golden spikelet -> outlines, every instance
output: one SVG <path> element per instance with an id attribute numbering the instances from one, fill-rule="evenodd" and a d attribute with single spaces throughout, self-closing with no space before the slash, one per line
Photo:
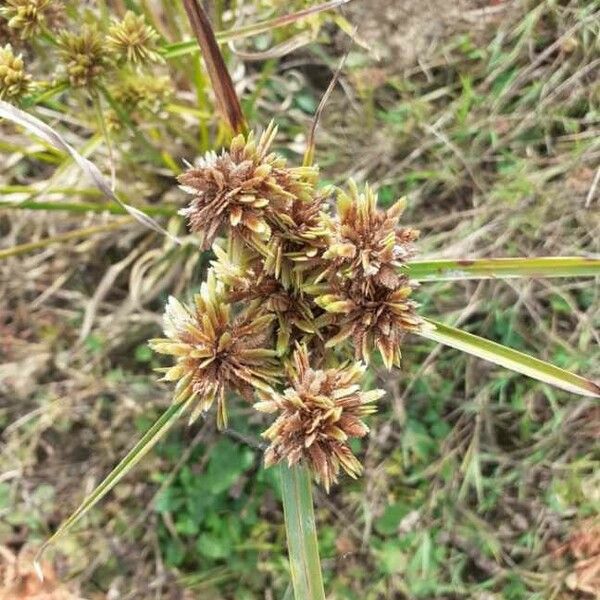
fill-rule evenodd
<path id="1" fill-rule="evenodd" d="M 17 101 L 26 93 L 29 88 L 32 77 L 25 72 L 24 63 L 21 55 L 15 55 L 10 44 L 0 48 L 0 99 L 10 101 Z"/>
<path id="2" fill-rule="evenodd" d="M 176 381 L 174 402 L 182 402 L 198 399 L 190 420 L 194 420 L 202 412 L 208 411 L 216 400 L 217 404 L 217 423 L 220 428 L 227 426 L 226 393 L 232 390 L 251 402 L 255 391 L 269 392 L 279 378 L 280 368 L 272 348 L 272 315 L 255 316 L 250 313 L 234 314 L 232 305 L 226 302 L 223 286 L 217 282 L 214 272 L 210 272 L 200 291 L 195 297 L 193 306 L 187 308 L 173 297 L 169 299 L 164 317 L 164 328 L 165 338 L 150 340 L 150 347 L 157 352 L 176 356 L 176 364 L 164 370 L 164 381 Z"/>
<path id="3" fill-rule="evenodd" d="M 349 438 L 366 436 L 368 429 L 362 418 L 376 411 L 374 402 L 386 393 L 382 390 L 361 391 L 359 383 L 365 369 L 364 365 L 357 363 L 325 370 L 314 370 L 310 367 L 307 347 L 298 347 L 294 354 L 294 363 L 290 376 L 291 386 L 282 393 L 261 394 L 263 401 L 254 405 L 257 410 L 268 413 L 278 413 L 277 419 L 263 434 L 271 443 L 265 454 L 266 467 L 284 460 L 291 466 L 301 461 L 308 465 L 318 481 L 322 483 L 327 491 L 338 479 L 340 468 L 355 479 L 362 471 L 362 466 L 349 447 Z"/>
<path id="4" fill-rule="evenodd" d="M 50 0 L 4 0 L 4 6 L 0 7 L 0 16 L 4 17 L 7 21 L 8 27 L 18 33 L 21 39 L 29 39 L 40 32 L 46 26 L 56 26 L 60 18 L 62 11 L 62 7 L 61 3 Z"/>
<path id="5" fill-rule="evenodd" d="M 157 32 L 151 26 L 147 24 L 143 15 L 137 15 L 131 11 L 127 11 L 122 21 L 116 22 L 110 27 L 107 39 L 107 44 L 118 56 L 127 61 L 133 63 L 145 63 L 162 61 L 162 58 L 156 49 L 156 42 L 159 36 Z"/>
<path id="6" fill-rule="evenodd" d="M 194 196 L 189 206 L 180 212 L 186 217 L 192 230 L 200 235 L 203 248 L 210 247 L 216 236 L 226 228 L 230 228 L 231 234 L 244 240 L 247 244 L 263 254 L 269 253 L 265 244 L 270 239 L 273 225 L 282 220 L 294 225 L 289 216 L 290 208 L 295 199 L 307 201 L 311 198 L 316 170 L 309 167 L 287 168 L 285 159 L 269 151 L 277 129 L 271 124 L 256 143 L 252 133 L 246 138 L 241 134 L 234 138 L 228 151 L 224 151 L 219 155 L 213 152 L 206 154 L 195 167 L 191 168 L 179 177 L 182 189 Z"/>
<path id="7" fill-rule="evenodd" d="M 79 34 L 63 31 L 58 35 L 59 53 L 63 60 L 70 84 L 74 87 L 92 87 L 105 72 L 111 62 L 111 57 L 103 37 L 96 29 L 89 25 L 84 25 Z"/>

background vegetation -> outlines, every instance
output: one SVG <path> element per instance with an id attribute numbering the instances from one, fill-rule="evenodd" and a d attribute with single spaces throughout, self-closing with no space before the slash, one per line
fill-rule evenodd
<path id="1" fill-rule="evenodd" d="M 185 243 L 181 246 L 141 226 L 91 188 L 71 159 L 9 123 L 0 123 L 0 585 L 13 585 L 19 563 L 21 582 L 36 588 L 27 559 L 168 405 L 171 390 L 158 384 L 152 369 L 160 364 L 145 343 L 160 332 L 160 316 L 169 293 L 184 297 L 198 289 L 209 256 L 198 260 L 196 243 L 175 213 L 187 200 L 173 180 L 184 164 L 224 140 L 199 55 L 173 43 L 192 37 L 179 3 L 132 1 L 65 3 L 59 23 L 24 41 L 0 19 L 0 40 L 22 54 L 33 83 L 21 104 L 49 124 L 114 180 L 122 199 L 147 211 Z M 595 2 L 582 0 L 421 2 L 356 0 L 338 9 L 223 46 L 250 124 L 263 127 L 273 117 L 280 127 L 279 150 L 300 163 L 313 113 L 342 55 L 349 52 L 340 82 L 327 104 L 318 132 L 316 157 L 327 180 L 340 183 L 350 176 L 373 183 L 385 203 L 408 194 L 407 222 L 422 230 L 422 257 L 582 255 L 598 253 L 600 15 Z M 360 449 L 366 475 L 315 497 L 324 574 L 332 599 L 453 598 L 502 599 L 591 598 L 600 586 L 600 479 L 594 443 L 600 432 L 600 406 L 415 337 L 407 339 L 402 374 L 391 377 L 375 365 L 372 376 L 389 392 L 372 421 L 372 433 Z M 88 518 L 77 534 L 63 538 L 48 556 L 46 586 L 87 598 L 282 598 L 289 582 L 277 478 L 261 467 L 260 416 L 237 408 L 226 437 L 217 434 L 213 422 L 177 426 L 149 457 Z M 425 312 L 594 379 L 600 374 L 598 285 L 593 279 L 424 283 L 417 294 Z M 104 34 L 128 8 L 144 15 L 160 34 L 156 49 L 164 59 L 139 67 L 114 60 L 92 86 L 74 87 L 58 50 L 57 28 L 79 31 L 87 21 Z M 240 32 L 247 25 L 299 10 L 314 2 L 210 2 L 216 30 Z"/>

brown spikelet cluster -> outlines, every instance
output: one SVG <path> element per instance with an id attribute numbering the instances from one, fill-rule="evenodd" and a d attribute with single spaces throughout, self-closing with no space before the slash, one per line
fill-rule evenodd
<path id="1" fill-rule="evenodd" d="M 121 58 L 132 63 L 144 63 L 161 61 L 162 58 L 156 49 L 156 42 L 158 38 L 158 34 L 151 26 L 147 24 L 143 15 L 137 15 L 131 11 L 127 11 L 122 21 L 116 22 L 110 27 L 107 39 L 108 46 Z"/>
<path id="2" fill-rule="evenodd" d="M 218 278 L 227 287 L 229 301 L 246 305 L 248 309 L 257 314 L 272 314 L 276 319 L 276 348 L 278 356 L 283 356 L 288 352 L 293 340 L 305 340 L 306 336 L 314 336 L 319 328 L 313 312 L 313 304 L 310 299 L 295 288 L 285 287 L 281 281 L 265 270 L 265 262 L 260 255 L 238 243 L 234 242 L 228 253 L 216 244 L 212 248 L 218 259 L 212 265 Z"/>
<path id="3" fill-rule="evenodd" d="M 175 365 L 166 369 L 163 379 L 167 381 L 176 381 L 175 402 L 194 404 L 191 420 L 195 420 L 200 413 L 208 411 L 216 400 L 217 404 L 217 420 L 219 428 L 227 426 L 226 392 L 230 390 L 251 401 L 255 390 L 269 391 L 278 380 L 280 369 L 275 357 L 275 351 L 268 346 L 272 336 L 271 315 L 255 316 L 248 311 L 235 316 L 232 306 L 226 302 L 223 289 L 211 272 L 199 293 L 195 296 L 193 307 L 187 308 L 174 298 L 169 299 L 164 319 L 165 338 L 150 340 L 150 346 L 157 352 L 174 356 L 177 360 Z"/>
<path id="4" fill-rule="evenodd" d="M 258 411 L 269 413 L 278 413 L 277 419 L 262 435 L 271 441 L 265 456 L 265 464 L 269 466 L 284 460 L 291 466 L 302 460 L 306 461 L 327 491 L 337 481 L 340 468 L 354 478 L 362 472 L 362 466 L 349 447 L 348 440 L 353 437 L 364 437 L 369 430 L 361 418 L 376 411 L 373 402 L 385 394 L 383 390 L 360 391 L 360 382 L 365 367 L 357 363 L 325 370 L 314 370 L 310 367 L 307 347 L 299 347 L 294 354 L 290 378 L 291 385 L 282 393 L 272 393 L 254 406 Z"/>
<path id="5" fill-rule="evenodd" d="M 265 244 L 271 237 L 273 224 L 281 220 L 293 226 L 289 215 L 291 206 L 296 199 L 303 201 L 309 200 L 316 171 L 312 168 L 287 168 L 285 159 L 269 151 L 277 130 L 271 125 L 256 143 L 252 134 L 245 138 L 242 134 L 234 138 L 229 150 L 218 155 L 212 151 L 201 159 L 196 167 L 190 169 L 179 177 L 182 189 L 194 196 L 189 206 L 181 212 L 188 220 L 191 229 L 200 235 L 203 248 L 209 248 L 218 233 L 230 228 L 232 235 L 243 238 L 247 243 L 262 253 L 266 252 Z"/>
<path id="6" fill-rule="evenodd" d="M 402 198 L 386 211 L 377 209 L 377 196 L 368 185 L 361 194 L 354 182 L 349 180 L 349 193 L 339 191 L 337 203 L 337 217 L 332 226 L 333 231 L 332 242 L 323 257 L 329 261 L 328 267 L 331 272 L 336 272 L 347 278 L 359 281 L 366 296 L 378 287 L 394 289 L 399 285 L 402 276 L 399 270 L 414 253 L 413 242 L 419 237 L 419 231 L 409 228 L 398 227 L 398 221 L 405 209 L 405 202 Z"/>
<path id="7" fill-rule="evenodd" d="M 369 362 L 373 350 L 378 350 L 388 371 L 393 365 L 400 366 L 402 340 L 406 332 L 417 331 L 423 326 L 423 321 L 416 313 L 417 304 L 409 298 L 414 288 L 401 268 L 414 253 L 413 242 L 418 238 L 418 231 L 397 226 L 405 203 L 401 200 L 385 211 L 377 209 L 377 195 L 367 186 L 362 194 L 354 183 L 350 181 L 348 194 L 342 191 L 338 194 L 337 213 L 332 225 L 332 243 L 324 254 L 325 270 L 316 278 L 318 282 L 304 288 L 315 296 L 315 303 L 328 314 L 327 323 L 331 326 L 325 346 L 332 349 L 348 339 L 352 341 L 355 358 Z"/>
<path id="8" fill-rule="evenodd" d="M 91 26 L 85 25 L 78 34 L 67 31 L 63 31 L 58 35 L 59 53 L 63 60 L 70 84 L 75 87 L 91 88 L 105 72 L 111 63 L 111 57 L 104 38 L 98 30 Z"/>
<path id="9" fill-rule="evenodd" d="M 7 20 L 8 27 L 19 34 L 20 39 L 30 39 L 41 31 L 44 26 L 52 27 L 57 25 L 60 20 L 62 13 L 62 4 L 53 0 L 4 0 L 3 5 L 0 9 L 0 16 Z"/>
<path id="10" fill-rule="evenodd" d="M 409 298 L 414 288 L 404 275 L 398 281 L 397 286 L 393 289 L 382 286 L 375 286 L 368 295 L 363 294 L 363 281 L 340 278 L 321 287 L 322 294 L 315 298 L 315 302 L 329 314 L 329 322 L 335 332 L 327 339 L 326 348 L 332 348 L 348 339 L 352 341 L 355 357 L 369 363 L 373 349 L 378 350 L 387 369 L 400 365 L 401 355 L 401 344 L 405 333 L 418 331 L 423 325 L 423 321 L 416 312 L 417 304 Z"/>
<path id="11" fill-rule="evenodd" d="M 331 209 L 332 190 L 318 186 L 316 167 L 289 167 L 283 158 L 270 150 L 276 130 L 271 124 L 260 138 L 238 135 L 222 154 L 210 153 L 178 178 L 183 190 L 193 195 L 190 204 L 182 211 L 204 250 L 212 245 L 215 259 L 193 309 L 187 309 L 172 298 L 165 318 L 166 339 L 152 341 L 155 351 L 176 356 L 176 365 L 165 370 L 165 380 L 176 381 L 176 402 L 194 401 L 196 408 L 192 416 L 209 409 L 216 399 L 219 426 L 226 424 L 225 397 L 228 389 L 249 399 L 254 395 L 262 399 L 254 407 L 264 413 L 277 413 L 277 418 L 264 435 L 271 443 L 265 457 L 267 466 L 285 460 L 288 464 L 305 463 L 327 490 L 337 480 L 341 469 L 355 478 L 363 469 L 347 443 L 350 438 L 364 436 L 368 430 L 362 418 L 375 411 L 375 401 L 383 395 L 382 390 L 362 391 L 360 383 L 373 349 L 378 351 L 388 369 L 400 363 L 403 336 L 424 326 L 411 297 L 413 285 L 407 277 L 405 265 L 412 255 L 418 232 L 397 224 L 404 207 L 402 200 L 387 210 L 377 208 L 377 196 L 368 186 L 362 192 L 350 181 L 348 191 L 338 191 L 335 213 Z"/>

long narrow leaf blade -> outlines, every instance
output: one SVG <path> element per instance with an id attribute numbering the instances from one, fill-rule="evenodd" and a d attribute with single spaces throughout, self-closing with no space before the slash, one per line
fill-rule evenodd
<path id="1" fill-rule="evenodd" d="M 280 467 L 284 513 L 293 590 L 296 600 L 325 600 L 319 555 L 312 495 L 312 482 L 307 467 L 300 465 L 289 467 L 283 463 Z"/>
<path id="2" fill-rule="evenodd" d="M 494 342 L 430 319 L 425 320 L 432 326 L 417 333 L 421 336 L 457 349 L 509 369 L 570 392 L 585 396 L 600 397 L 600 386 L 592 381 L 569 372 L 544 361 Z"/>
<path id="3" fill-rule="evenodd" d="M 5 118 L 21 126 L 50 145 L 70 155 L 73 160 L 99 190 L 107 197 L 119 205 L 130 215 L 145 226 L 168 237 L 177 244 L 181 244 L 180 240 L 161 227 L 158 223 L 140 210 L 124 202 L 113 192 L 109 183 L 94 164 L 78 152 L 59 134 L 51 127 L 37 118 L 0 99 L 0 118 Z"/>
<path id="4" fill-rule="evenodd" d="M 171 405 L 143 436 L 111 472 L 61 525 L 50 539 L 40 549 L 39 556 L 51 544 L 67 532 L 122 479 L 130 470 L 136 466 L 139 462 L 165 434 L 187 407 L 187 403 Z"/>
<path id="5" fill-rule="evenodd" d="M 542 278 L 565 277 L 600 276 L 600 258 L 590 257 L 541 257 L 539 258 L 501 258 L 462 260 L 457 259 L 412 261 L 408 264 L 408 273 L 411 278 L 417 281 L 445 281 L 475 279 L 514 278 Z"/>
<path id="6" fill-rule="evenodd" d="M 240 103 L 231 78 L 226 66 L 207 15 L 198 0 L 184 0 L 184 6 L 193 30 L 200 46 L 209 77 L 216 96 L 218 105 L 220 110 L 235 133 L 245 132 L 247 128 Z"/>

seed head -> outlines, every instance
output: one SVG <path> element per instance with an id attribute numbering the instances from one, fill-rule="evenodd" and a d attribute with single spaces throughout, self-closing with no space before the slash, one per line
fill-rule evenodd
<path id="1" fill-rule="evenodd" d="M 382 286 L 389 289 L 394 289 L 398 286 L 401 276 L 398 269 L 414 254 L 413 243 L 418 237 L 419 231 L 409 228 L 400 228 L 397 223 L 405 207 L 404 201 L 400 200 L 387 210 L 378 210 L 377 205 L 377 196 L 368 185 L 364 188 L 364 192 L 360 193 L 355 183 L 350 179 L 348 193 L 340 191 L 337 202 L 337 219 L 332 222 L 332 243 L 322 257 L 329 261 L 328 270 L 333 273 L 338 273 L 361 283 L 366 295 L 376 286 Z"/>
<path id="2" fill-rule="evenodd" d="M 0 99 L 13 100 L 17 100 L 28 90 L 31 80 L 31 76 L 26 73 L 24 69 L 24 63 L 21 55 L 14 56 L 10 43 L 5 46 L 0 48 Z"/>
<path id="3" fill-rule="evenodd" d="M 326 347 L 331 348 L 350 338 L 353 343 L 356 358 L 369 363 L 372 350 L 377 349 L 380 353 L 386 367 L 389 371 L 393 365 L 400 366 L 401 354 L 401 342 L 406 332 L 419 331 L 424 325 L 424 321 L 416 312 L 417 304 L 409 298 L 414 288 L 405 276 L 401 276 L 394 290 L 382 285 L 371 286 L 369 294 L 364 294 L 363 283 L 359 280 L 350 280 L 341 277 L 321 286 L 310 286 L 310 291 L 318 293 L 315 299 L 316 304 L 329 313 L 329 322 L 336 330 L 335 334 L 327 338 Z"/>
<path id="4" fill-rule="evenodd" d="M 230 302 L 241 303 L 255 314 L 270 314 L 276 317 L 276 348 L 278 356 L 283 356 L 288 353 L 292 340 L 297 341 L 316 335 L 318 326 L 313 312 L 314 304 L 309 296 L 303 294 L 299 288 L 285 288 L 282 282 L 265 271 L 263 258 L 252 250 L 234 241 L 227 252 L 216 243 L 212 246 L 218 260 L 213 262 L 212 265 L 218 278 L 227 288 L 227 297 Z"/>
<path id="5" fill-rule="evenodd" d="M 62 5 L 54 0 L 4 0 L 5 6 L 0 8 L 0 15 L 8 20 L 8 27 L 19 32 L 21 39 L 29 39 L 39 32 L 46 25 L 55 25 L 62 11 Z"/>
<path id="6" fill-rule="evenodd" d="M 365 369 L 364 365 L 358 363 L 325 370 L 311 370 L 306 347 L 299 347 L 294 354 L 294 364 L 290 374 L 291 386 L 282 393 L 261 394 L 265 400 L 254 405 L 258 411 L 270 413 L 279 413 L 277 419 L 262 435 L 272 442 L 265 453 L 265 465 L 269 466 L 284 460 L 291 466 L 305 460 L 317 479 L 328 490 L 337 480 L 341 468 L 355 479 L 362 471 L 362 465 L 353 454 L 348 444 L 349 437 L 365 437 L 369 429 L 362 420 L 364 416 L 375 412 L 374 402 L 384 395 L 384 390 L 360 391 L 359 383 Z"/>
<path id="7" fill-rule="evenodd" d="M 280 218 L 268 243 L 268 251 L 264 261 L 264 270 L 279 280 L 286 289 L 292 288 L 299 289 L 307 277 L 317 268 L 323 265 L 322 253 L 330 245 L 330 228 L 326 213 L 328 193 L 328 189 L 315 192 L 310 200 L 294 199 L 285 220 Z"/>
<path id="8" fill-rule="evenodd" d="M 169 299 L 164 317 L 164 331 L 166 338 L 150 340 L 150 345 L 156 352 L 176 356 L 176 364 L 164 370 L 164 381 L 177 381 L 174 402 L 195 402 L 196 406 L 192 412 L 191 421 L 202 412 L 209 411 L 216 398 L 217 404 L 217 423 L 220 428 L 227 426 L 226 402 L 226 391 L 235 391 L 250 402 L 255 391 L 271 392 L 271 386 L 277 382 L 280 372 L 272 345 L 272 315 L 253 316 L 249 311 L 234 316 L 232 306 L 226 302 L 224 289 L 211 270 L 192 306 L 188 308 L 174 298 Z"/>
<path id="9" fill-rule="evenodd" d="M 146 23 L 143 15 L 137 15 L 131 11 L 127 11 L 122 21 L 116 22 L 110 27 L 107 39 L 110 48 L 125 60 L 134 63 L 145 63 L 162 61 L 162 58 L 156 50 L 156 41 L 159 36 L 157 32 L 151 26 Z"/>
<path id="10" fill-rule="evenodd" d="M 171 81 L 168 77 L 158 77 L 153 75 L 130 73 L 116 85 L 111 87 L 111 91 L 114 98 L 130 113 L 137 110 L 149 112 L 153 114 L 159 113 L 172 96 L 173 88 Z"/>
<path id="11" fill-rule="evenodd" d="M 103 75 L 110 64 L 110 55 L 104 39 L 100 33 L 89 25 L 85 25 L 79 34 L 63 31 L 58 35 L 59 52 L 65 64 L 70 83 L 74 87 L 92 87 L 97 80 Z"/>
<path id="12" fill-rule="evenodd" d="M 182 189 L 194 196 L 189 206 L 180 212 L 187 217 L 191 230 L 199 233 L 203 248 L 208 248 L 221 230 L 230 227 L 233 235 L 240 238 L 263 255 L 269 254 L 265 242 L 271 238 L 272 227 L 282 220 L 291 223 L 290 208 L 295 199 L 310 200 L 317 171 L 312 167 L 287 168 L 285 159 L 273 153 L 268 153 L 277 129 L 271 124 L 256 143 L 252 133 L 246 138 L 241 134 L 233 139 L 229 151 L 223 151 L 221 155 L 211 152 L 205 155 L 196 167 L 191 168 L 179 177 Z"/>

